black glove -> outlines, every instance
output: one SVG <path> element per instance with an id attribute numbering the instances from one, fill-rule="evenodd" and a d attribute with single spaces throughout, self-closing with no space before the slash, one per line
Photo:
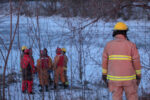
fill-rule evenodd
<path id="1" fill-rule="evenodd" d="M 102 75 L 102 79 L 105 83 L 107 86 L 108 88 L 107 76 L 108 75 Z"/>
<path id="2" fill-rule="evenodd" d="M 141 80 L 141 76 L 136 76 L 137 82 L 137 86 L 139 86 Z"/>

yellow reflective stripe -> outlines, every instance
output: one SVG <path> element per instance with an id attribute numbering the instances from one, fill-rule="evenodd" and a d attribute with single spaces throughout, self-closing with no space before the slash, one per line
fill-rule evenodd
<path id="1" fill-rule="evenodd" d="M 136 77 L 132 78 L 124 79 L 114 79 L 107 77 L 107 79 L 114 81 L 126 81 L 136 79 Z"/>
<path id="2" fill-rule="evenodd" d="M 136 70 L 136 74 L 141 74 L 141 70 Z"/>
<path id="3" fill-rule="evenodd" d="M 102 73 L 107 73 L 107 70 L 102 68 Z"/>
<path id="4" fill-rule="evenodd" d="M 109 58 L 109 60 L 132 60 L 131 56 L 123 55 L 110 55 Z"/>
<path id="5" fill-rule="evenodd" d="M 131 58 L 131 56 L 123 55 L 111 55 L 108 57 L 126 57 Z"/>
<path id="6" fill-rule="evenodd" d="M 107 79 L 115 81 L 124 81 L 136 79 L 136 75 L 128 76 L 115 76 L 107 75 Z"/>
<path id="7" fill-rule="evenodd" d="M 125 78 L 136 77 L 136 75 L 128 76 L 117 76 L 107 75 L 107 76 L 115 78 Z"/>
<path id="8" fill-rule="evenodd" d="M 109 60 L 132 60 L 129 58 L 109 58 Z"/>

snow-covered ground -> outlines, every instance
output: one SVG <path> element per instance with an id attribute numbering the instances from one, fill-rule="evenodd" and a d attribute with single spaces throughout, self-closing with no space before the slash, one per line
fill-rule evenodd
<path id="1" fill-rule="evenodd" d="M 95 19 L 87 19 L 89 18 L 84 19 L 79 17 L 65 18 L 59 16 L 43 17 L 39 17 L 38 22 L 36 17 L 31 17 L 20 16 L 19 25 L 11 53 L 9 59 L 7 69 L 7 75 L 13 71 L 19 73 L 20 73 L 20 54 L 21 50 L 19 48 L 24 45 L 28 47 L 32 47 L 33 51 L 33 55 L 35 60 L 35 65 L 37 60 L 39 57 L 39 50 L 47 47 L 49 56 L 53 59 L 55 55 L 55 51 L 57 47 L 65 47 L 67 50 L 67 56 L 69 57 L 68 70 L 68 75 L 70 85 L 73 79 L 73 84 L 83 85 L 83 82 L 88 82 L 88 88 L 93 90 L 85 90 L 83 93 L 83 90 L 70 90 L 50 91 L 43 95 L 46 95 L 44 100 L 54 100 L 58 97 L 63 97 L 57 100 L 70 100 L 71 98 L 74 100 L 80 100 L 85 91 L 85 100 L 108 100 L 111 94 L 107 92 L 107 89 L 102 87 L 103 86 L 96 87 L 96 84 L 99 84 L 101 81 L 101 61 L 103 49 L 105 45 L 108 41 L 113 39 L 112 34 L 113 26 L 114 26 L 117 21 L 121 21 L 125 22 L 129 27 L 128 35 L 130 40 L 137 44 L 141 58 L 142 66 L 144 66 L 142 69 L 142 79 L 139 90 L 143 88 L 145 93 L 150 93 L 148 89 L 150 87 L 149 82 L 150 70 L 148 70 L 150 67 L 150 50 L 149 52 L 150 46 L 150 21 L 144 20 L 134 20 L 124 21 L 121 19 L 114 21 L 107 22 L 100 20 L 95 23 L 89 25 L 81 30 L 80 28 L 83 27 Z M 1 19 L 0 20 L 1 24 L 0 25 L 0 36 L 1 40 L 0 43 L 0 47 L 5 57 L 7 53 L 3 45 L 3 41 L 8 48 L 10 37 L 10 16 L 6 16 L 0 15 Z M 33 96 L 23 95 L 21 92 L 21 82 L 13 84 L 9 86 L 10 94 L 7 91 L 7 99 L 11 94 L 12 100 L 27 100 L 31 97 L 31 100 L 41 100 L 42 94 L 37 93 Z M 17 16 L 13 15 L 13 33 L 15 28 L 17 20 Z M 5 64 L 1 56 L 0 59 L 0 63 L 2 66 Z M 79 70 L 81 70 L 82 74 L 82 84 L 81 83 L 80 75 Z M 35 84 L 35 92 L 38 88 Z M 139 96 L 140 95 L 143 94 L 139 91 Z M 34 82 L 37 84 L 39 82 Z"/>

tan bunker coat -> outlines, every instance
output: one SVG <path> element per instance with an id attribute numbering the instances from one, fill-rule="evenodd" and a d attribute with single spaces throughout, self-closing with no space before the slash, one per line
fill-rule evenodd
<path id="1" fill-rule="evenodd" d="M 111 41 L 107 43 L 106 47 L 104 49 L 102 61 L 102 71 L 103 75 L 107 75 L 107 79 L 109 80 L 109 89 L 113 94 L 113 100 L 122 100 L 122 95 L 123 89 L 125 92 L 128 100 L 138 100 L 137 93 L 136 75 L 141 76 L 141 70 L 140 57 L 137 49 L 135 44 L 127 40 L 124 36 L 120 34 L 121 35 L 116 35 L 114 40 Z"/>
<path id="2" fill-rule="evenodd" d="M 48 85 L 49 81 L 49 75 L 48 70 L 51 69 L 52 65 L 52 61 L 50 57 L 41 57 L 41 58 L 37 60 L 37 68 L 39 79 L 40 85 L 45 86 L 43 85 Z"/>

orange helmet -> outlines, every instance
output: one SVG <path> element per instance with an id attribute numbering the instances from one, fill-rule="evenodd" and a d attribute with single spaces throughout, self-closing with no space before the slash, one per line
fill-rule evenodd
<path id="1" fill-rule="evenodd" d="M 61 54 L 62 51 L 61 48 L 57 48 L 56 50 L 56 54 Z"/>

